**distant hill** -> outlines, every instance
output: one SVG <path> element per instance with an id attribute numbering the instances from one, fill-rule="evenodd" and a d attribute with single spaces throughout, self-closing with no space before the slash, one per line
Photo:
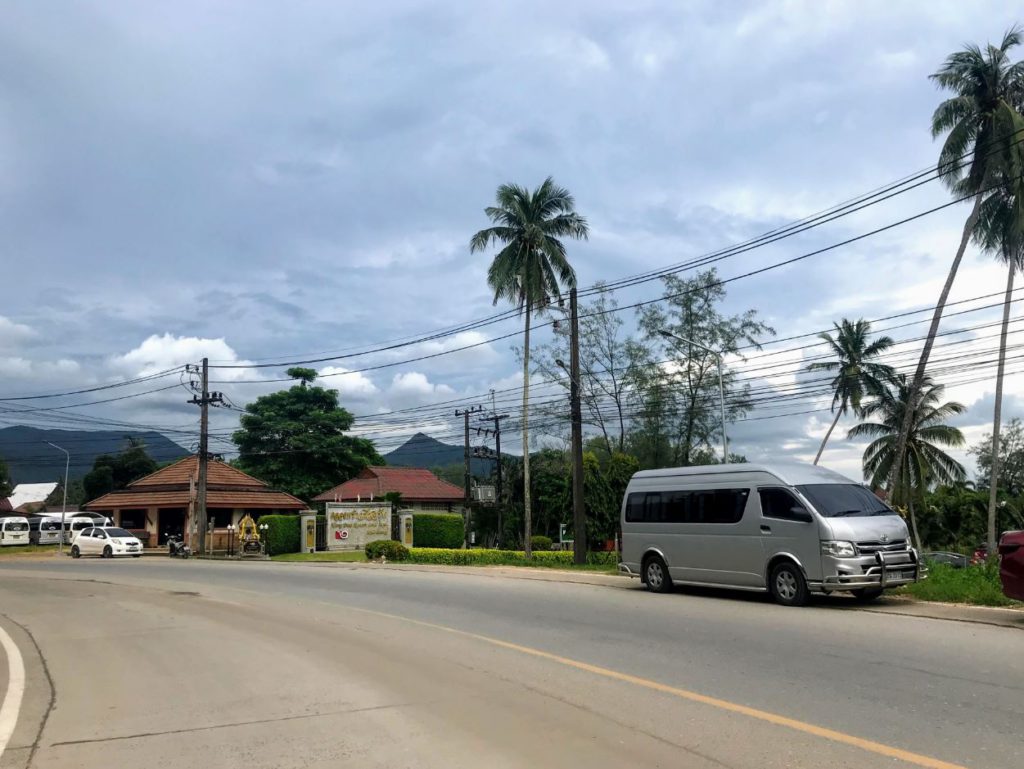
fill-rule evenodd
<path id="1" fill-rule="evenodd" d="M 64 480 L 65 458 L 63 453 L 46 444 L 50 442 L 62 447 L 70 453 L 70 465 L 69 474 L 72 479 L 80 478 L 90 471 L 97 456 L 106 453 L 116 453 L 124 448 L 129 437 L 138 438 L 145 444 L 147 452 L 159 463 L 176 460 L 188 455 L 188 451 L 158 432 L 144 432 L 68 430 L 49 430 L 23 426 L 15 426 L 0 429 L 0 457 L 7 463 L 13 483 L 38 483 Z"/>
<path id="2" fill-rule="evenodd" d="M 464 462 L 464 446 L 446 444 L 422 433 L 416 433 L 404 445 L 383 456 L 389 465 L 396 466 L 427 468 L 444 467 Z M 475 476 L 484 477 L 489 475 L 493 466 L 493 461 L 481 459 L 471 459 L 471 471 Z"/>

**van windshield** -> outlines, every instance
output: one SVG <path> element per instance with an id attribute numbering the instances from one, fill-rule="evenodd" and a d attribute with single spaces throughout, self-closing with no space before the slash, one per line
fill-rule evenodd
<path id="1" fill-rule="evenodd" d="M 896 513 L 865 487 L 854 484 L 809 484 L 796 487 L 812 504 L 819 514 L 825 517 L 841 517 L 895 515 Z"/>
<path id="2" fill-rule="evenodd" d="M 29 527 L 28 523 L 16 521 L 8 521 L 3 524 L 3 528 L 7 531 L 17 532 L 24 531 L 28 531 Z"/>

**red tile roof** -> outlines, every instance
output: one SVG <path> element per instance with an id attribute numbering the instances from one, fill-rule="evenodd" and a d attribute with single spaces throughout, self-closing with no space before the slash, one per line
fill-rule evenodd
<path id="1" fill-rule="evenodd" d="M 86 510 L 106 510 L 157 507 L 187 507 L 190 499 L 190 480 L 198 474 L 198 459 L 193 455 L 131 483 L 126 489 L 109 493 L 84 505 Z M 305 510 L 308 506 L 301 500 L 287 493 L 271 489 L 267 484 L 225 463 L 215 460 L 208 463 L 207 482 L 207 508 L 252 508 L 294 510 Z"/>
<path id="2" fill-rule="evenodd" d="M 464 498 L 464 490 L 437 477 L 427 469 L 395 467 L 380 467 L 372 466 L 366 468 L 356 477 L 315 497 L 313 501 L 355 501 L 359 499 L 381 498 L 389 492 L 400 492 L 404 502 L 462 502 Z"/>
<path id="3" fill-rule="evenodd" d="M 6 497 L 0 497 L 0 511 L 4 512 L 8 512 L 13 510 L 13 509 L 9 501 Z"/>

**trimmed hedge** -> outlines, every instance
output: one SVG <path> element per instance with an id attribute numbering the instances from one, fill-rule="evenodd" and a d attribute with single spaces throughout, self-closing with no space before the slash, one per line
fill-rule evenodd
<path id="1" fill-rule="evenodd" d="M 464 541 L 464 522 L 462 516 L 457 514 L 444 514 L 416 513 L 413 517 L 413 531 L 414 543 L 415 547 L 432 548 L 460 548 Z"/>
<path id="2" fill-rule="evenodd" d="M 383 556 L 392 561 L 403 561 L 409 559 L 409 549 L 399 542 L 390 540 L 376 540 L 366 544 L 365 549 L 365 553 L 368 560 L 377 560 Z"/>
<path id="3" fill-rule="evenodd" d="M 548 566 L 571 565 L 573 561 L 573 553 L 569 551 L 534 551 L 532 560 L 527 561 L 524 551 L 514 551 L 487 549 L 447 549 L 414 547 L 409 550 L 408 561 L 412 563 L 454 565 L 527 565 Z"/>
<path id="4" fill-rule="evenodd" d="M 541 551 L 550 551 L 552 548 L 553 540 L 549 537 L 541 535 L 533 535 L 531 538 L 531 547 L 534 552 Z"/>
<path id="5" fill-rule="evenodd" d="M 258 520 L 258 524 L 265 524 L 269 526 L 265 534 L 265 543 L 268 554 L 273 555 L 299 552 L 301 543 L 300 530 L 300 520 L 298 515 L 263 515 Z"/>

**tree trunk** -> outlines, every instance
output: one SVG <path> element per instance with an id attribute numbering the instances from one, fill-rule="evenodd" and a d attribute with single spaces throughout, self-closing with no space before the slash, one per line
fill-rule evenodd
<path id="1" fill-rule="evenodd" d="M 928 333 L 908 395 L 908 405 L 898 437 L 895 458 L 890 479 L 890 493 L 894 490 L 902 468 L 902 464 L 914 413 L 916 409 L 916 400 L 924 378 L 928 362 L 948 296 L 950 292 L 965 251 L 979 216 L 983 193 L 979 192 L 975 198 L 973 208 L 965 223 L 960 244 L 950 268 L 947 278 L 935 308 Z"/>
<path id="2" fill-rule="evenodd" d="M 918 553 L 923 552 L 923 545 L 919 533 L 916 518 L 916 514 L 913 501 L 913 493 L 911 492 L 908 496 L 908 509 L 910 518 L 913 537 Z"/>
<path id="3" fill-rule="evenodd" d="M 1010 258 L 1006 291 L 1004 303 L 996 381 L 990 469 L 987 540 L 989 557 L 993 557 L 996 552 L 996 537 L 997 491 L 1000 466 L 999 461 L 1002 395 L 1004 374 L 1006 345 L 1015 269 L 1014 259 Z"/>
<path id="4" fill-rule="evenodd" d="M 530 476 L 530 458 L 528 424 L 529 386 L 530 332 L 532 309 L 532 301 L 528 300 L 526 307 L 526 313 L 524 337 L 523 372 L 524 381 L 523 386 L 522 441 L 523 445 L 524 512 L 524 542 L 525 558 L 532 559 L 532 548 L 531 544 L 532 526 Z"/>
<path id="5" fill-rule="evenodd" d="M 842 409 L 837 409 L 835 417 L 821 444 L 814 460 L 813 464 L 817 465 L 825 447 L 834 429 L 835 428 L 842 413 Z"/>

